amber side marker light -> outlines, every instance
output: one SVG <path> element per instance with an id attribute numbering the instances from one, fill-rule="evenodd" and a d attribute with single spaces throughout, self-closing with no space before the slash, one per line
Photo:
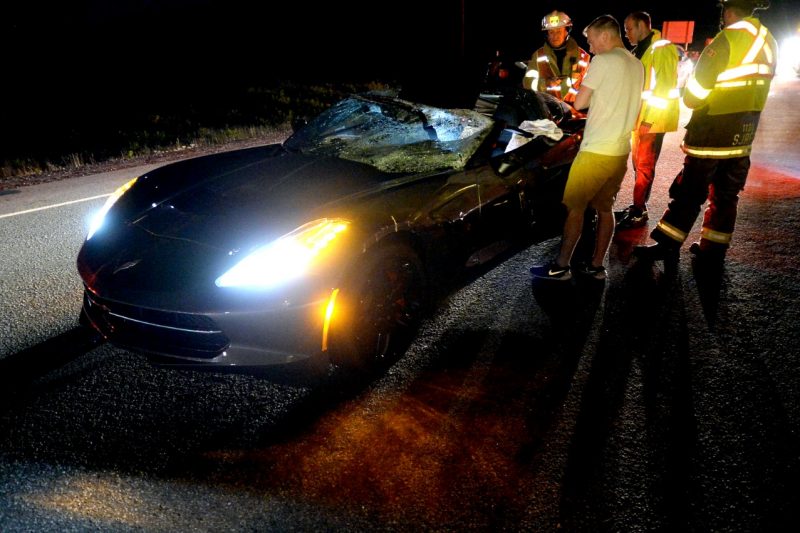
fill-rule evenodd
<path id="1" fill-rule="evenodd" d="M 336 299 L 340 290 L 338 288 L 333 290 L 330 296 L 326 307 L 323 325 L 322 342 L 322 351 L 324 352 L 328 350 L 328 338 L 330 322 L 334 311 Z"/>

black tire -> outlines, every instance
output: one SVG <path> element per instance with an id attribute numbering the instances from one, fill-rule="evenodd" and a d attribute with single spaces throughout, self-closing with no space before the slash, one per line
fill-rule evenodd
<path id="1" fill-rule="evenodd" d="M 428 305 L 428 287 L 424 268 L 418 256 L 410 247 L 400 244 L 389 244 L 371 252 L 348 278 L 341 291 L 337 305 L 337 316 L 332 325 L 330 353 L 331 361 L 337 368 L 353 371 L 370 371 L 391 364 L 404 353 Z"/>

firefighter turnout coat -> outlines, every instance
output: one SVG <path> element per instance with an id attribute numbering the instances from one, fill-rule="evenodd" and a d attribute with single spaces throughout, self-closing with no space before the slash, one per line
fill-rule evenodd
<path id="1" fill-rule="evenodd" d="M 528 69 L 523 80 L 523 85 L 526 89 L 546 92 L 569 103 L 574 103 L 579 88 L 590 62 L 590 55 L 578 45 L 574 39 L 568 38 L 565 43 L 566 51 L 561 65 L 558 65 L 555 53 L 552 47 L 547 43 L 536 51 L 528 63 Z"/>
<path id="2" fill-rule="evenodd" d="M 670 204 L 651 235 L 654 240 L 663 244 L 684 242 L 704 202 L 708 199 L 708 207 L 705 212 L 699 247 L 701 253 L 724 254 L 732 239 L 737 213 L 738 194 L 744 188 L 750 165 L 750 154 L 760 115 L 765 105 L 776 66 L 776 43 L 769 30 L 755 17 L 746 17 L 724 28 L 705 49 L 688 81 L 684 94 L 684 103 L 693 110 L 681 148 L 686 154 L 683 168 L 670 187 Z"/>
<path id="3" fill-rule="evenodd" d="M 645 74 L 645 79 L 642 97 L 642 105 L 638 119 L 637 124 L 645 123 L 650 124 L 649 133 L 673 132 L 677 130 L 680 112 L 678 81 L 678 52 L 674 44 L 667 40 L 661 38 L 661 31 L 653 30 L 647 38 L 637 45 L 634 53 L 642 62 Z"/>
<path id="4" fill-rule="evenodd" d="M 688 155 L 700 158 L 716 158 L 720 159 L 746 156 L 750 154 L 759 119 L 765 104 L 775 70 L 777 57 L 777 48 L 775 40 L 769 30 L 755 17 L 746 17 L 722 30 L 705 49 L 699 59 L 694 71 L 687 82 L 684 98 L 685 105 L 694 110 L 682 145 L 683 151 Z"/>

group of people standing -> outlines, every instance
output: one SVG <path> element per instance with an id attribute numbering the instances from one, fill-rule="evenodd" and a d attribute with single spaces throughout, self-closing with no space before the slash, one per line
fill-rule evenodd
<path id="1" fill-rule="evenodd" d="M 565 13 L 554 11 L 543 18 L 542 30 L 547 32 L 547 43 L 533 54 L 523 81 L 525 88 L 548 92 L 582 110 L 588 109 L 584 137 L 569 174 L 562 201 L 567 211 L 559 254 L 550 264 L 531 267 L 533 277 L 568 281 L 574 272 L 598 279 L 606 279 L 604 261 L 615 230 L 645 226 L 648 220 L 647 206 L 665 133 L 677 130 L 681 95 L 678 88 L 678 52 L 674 44 L 662 38 L 645 11 L 632 12 L 624 19 L 624 33 L 633 49 L 629 52 L 622 41 L 622 28 L 614 17 L 602 14 L 583 30 L 593 58 L 568 36 L 573 23 Z M 702 52 L 684 90 L 683 103 L 693 111 L 681 147 L 685 154 L 684 165 L 669 189 L 670 203 L 650 235 L 656 244 L 637 246 L 633 254 L 641 260 L 677 264 L 680 247 L 687 238 L 703 204 L 708 200 L 700 240 L 689 247 L 699 262 L 712 267 L 721 266 L 733 235 L 739 194 L 744 187 L 750 164 L 749 157 L 760 115 L 764 107 L 776 66 L 777 44 L 768 29 L 755 16 L 756 11 L 770 6 L 766 0 L 719 0 L 722 30 Z M 588 207 L 597 211 L 595 249 L 591 259 L 572 265 L 572 256 L 582 231 L 584 214 Z M 613 205 L 627 169 L 627 157 L 631 158 L 635 180 L 632 203 L 616 221 Z"/>

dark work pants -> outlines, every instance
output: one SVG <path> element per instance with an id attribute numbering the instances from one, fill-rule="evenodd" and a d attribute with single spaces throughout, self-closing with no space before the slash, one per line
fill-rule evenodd
<path id="1" fill-rule="evenodd" d="M 703 159 L 686 155 L 682 171 L 677 175 L 669 189 L 670 202 L 661 220 L 688 235 L 706 199 L 710 203 L 705 211 L 703 225 L 704 235 L 700 242 L 701 249 L 728 249 L 729 243 L 719 242 L 720 238 L 708 239 L 705 234 L 709 230 L 723 236 L 733 234 L 736 219 L 739 194 L 744 187 L 750 166 L 750 156 L 726 159 Z M 651 234 L 653 240 L 666 244 L 676 244 L 677 239 L 659 230 L 658 225 Z"/>

